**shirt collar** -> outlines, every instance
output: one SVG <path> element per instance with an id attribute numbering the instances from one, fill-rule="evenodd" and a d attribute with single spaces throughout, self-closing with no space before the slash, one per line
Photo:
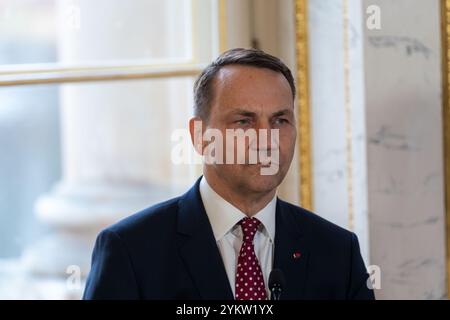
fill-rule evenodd
<path id="1" fill-rule="evenodd" d="M 202 177 L 199 188 L 202 200 L 212 228 L 216 241 L 221 239 L 242 219 L 246 217 L 244 213 L 224 199 L 213 190 L 207 182 L 205 177 Z M 274 241 L 275 231 L 276 195 L 262 210 L 260 210 L 254 217 L 258 219 L 264 227 L 272 241 Z"/>

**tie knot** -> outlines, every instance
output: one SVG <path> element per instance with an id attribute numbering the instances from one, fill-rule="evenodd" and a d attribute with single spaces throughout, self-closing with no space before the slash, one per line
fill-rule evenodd
<path id="1" fill-rule="evenodd" d="M 243 237 L 245 242 L 253 242 L 254 237 L 256 233 L 257 229 L 261 222 L 258 219 L 254 218 L 249 218 L 247 217 L 240 220 L 239 224 L 241 225 L 244 237 Z"/>

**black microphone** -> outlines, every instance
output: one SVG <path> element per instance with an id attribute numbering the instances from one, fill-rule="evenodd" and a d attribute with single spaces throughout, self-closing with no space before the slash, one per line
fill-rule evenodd
<path id="1" fill-rule="evenodd" d="M 269 285 L 269 289 L 271 293 L 271 300 L 280 300 L 280 298 L 285 282 L 284 276 L 281 270 L 279 269 L 273 269 L 270 274 L 268 283 Z"/>

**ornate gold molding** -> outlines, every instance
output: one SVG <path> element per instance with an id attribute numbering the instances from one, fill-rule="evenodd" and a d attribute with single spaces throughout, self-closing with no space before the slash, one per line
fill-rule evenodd
<path id="1" fill-rule="evenodd" d="M 449 186 L 450 180 L 450 0 L 441 0 L 441 23 L 442 45 L 442 74 L 443 96 L 443 124 L 444 146 L 444 157 L 445 191 L 446 229 L 446 246 L 447 254 L 446 252 L 447 264 L 447 295 L 450 296 L 450 184 Z"/>
<path id="2" fill-rule="evenodd" d="M 218 6 L 219 5 L 218 11 L 219 18 L 218 16 L 219 30 L 219 49 L 220 53 L 222 53 L 228 49 L 227 44 L 227 13 L 226 0 L 219 0 Z"/>
<path id="3" fill-rule="evenodd" d="M 309 91 L 309 72 L 308 49 L 308 35 L 307 0 L 295 0 L 296 34 L 297 91 L 298 123 L 298 149 L 299 153 L 300 197 L 301 206 L 309 210 L 313 210 L 313 187 L 312 164 L 311 126 L 310 100 Z"/>

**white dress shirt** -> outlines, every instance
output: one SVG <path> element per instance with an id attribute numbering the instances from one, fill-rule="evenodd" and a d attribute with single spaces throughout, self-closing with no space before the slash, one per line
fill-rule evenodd
<path id="1" fill-rule="evenodd" d="M 239 254 L 243 240 L 243 235 L 241 227 L 237 224 L 241 219 L 246 217 L 245 214 L 224 199 L 213 190 L 207 182 L 205 177 L 202 177 L 199 188 L 202 200 L 215 237 L 216 242 L 222 258 L 233 294 L 235 296 L 235 276 Z M 254 243 L 255 253 L 261 266 L 267 293 L 269 297 L 268 282 L 268 278 L 272 269 L 273 259 L 275 228 L 276 195 L 262 210 L 252 217 L 259 219 L 261 223 L 254 238 Z"/>

